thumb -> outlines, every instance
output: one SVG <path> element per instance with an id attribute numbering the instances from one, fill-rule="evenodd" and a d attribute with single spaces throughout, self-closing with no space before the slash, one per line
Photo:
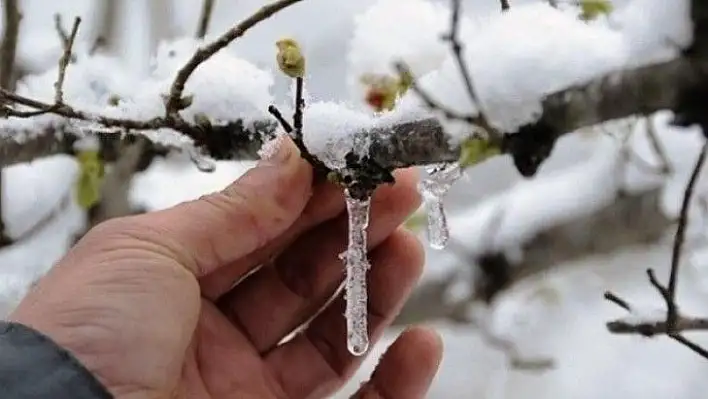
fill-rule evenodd
<path id="1" fill-rule="evenodd" d="M 265 157 L 252 169 L 223 190 L 171 208 L 126 219 L 121 228 L 128 229 L 128 234 L 166 249 L 181 263 L 198 276 L 207 274 L 252 252 L 278 236 L 294 223 L 303 210 L 311 194 L 312 170 L 308 163 L 300 157 L 298 149 L 287 136 L 281 136 L 274 141 L 266 144 L 270 146 Z"/>

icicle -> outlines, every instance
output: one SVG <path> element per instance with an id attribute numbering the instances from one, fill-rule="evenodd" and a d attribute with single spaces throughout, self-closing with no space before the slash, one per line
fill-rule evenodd
<path id="1" fill-rule="evenodd" d="M 349 190 L 344 190 L 349 222 L 348 245 L 347 250 L 338 256 L 344 261 L 346 269 L 345 297 L 346 301 L 345 315 L 347 326 L 347 346 L 350 353 L 356 356 L 362 356 L 368 349 L 369 345 L 367 319 L 368 313 L 366 275 L 370 266 L 367 257 L 367 228 L 369 223 L 370 197 L 363 201 L 351 197 Z"/>
<path id="2" fill-rule="evenodd" d="M 185 150 L 189 156 L 192 163 L 196 166 L 199 171 L 206 172 L 213 172 L 216 168 L 216 164 L 212 160 L 201 154 L 199 150 L 192 144 L 185 145 Z"/>
<path id="3" fill-rule="evenodd" d="M 425 170 L 429 173 L 430 177 L 419 183 L 419 190 L 422 196 L 427 215 L 427 233 L 429 244 L 433 249 L 443 249 L 446 245 L 449 238 L 449 230 L 447 225 L 447 221 L 443 206 L 443 198 L 454 182 L 460 178 L 462 174 L 458 163 L 444 164 L 430 166 Z"/>

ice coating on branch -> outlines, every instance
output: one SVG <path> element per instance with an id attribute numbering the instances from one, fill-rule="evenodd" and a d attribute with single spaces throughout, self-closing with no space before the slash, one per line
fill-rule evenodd
<path id="1" fill-rule="evenodd" d="M 330 102 L 315 102 L 308 105 L 304 117 L 305 130 L 303 140 L 309 151 L 329 167 L 333 169 L 340 169 L 345 167 L 345 155 L 353 150 L 358 155 L 364 155 L 368 154 L 369 142 L 368 137 L 360 133 L 374 127 L 376 123 L 373 117 L 369 114 L 355 110 L 345 104 Z"/>
<path id="2" fill-rule="evenodd" d="M 426 170 L 430 176 L 419 183 L 419 190 L 422 196 L 427 215 L 427 235 L 430 247 L 434 249 L 444 249 L 449 239 L 449 230 L 443 204 L 444 197 L 450 188 L 463 174 L 458 163 L 451 164 L 441 164 L 429 166 Z"/>
<path id="3" fill-rule="evenodd" d="M 346 251 L 339 255 L 340 259 L 344 260 L 346 271 L 345 293 L 346 305 L 345 315 L 347 327 L 347 346 L 350 353 L 356 356 L 361 356 L 368 350 L 369 344 L 367 320 L 368 309 L 367 302 L 367 289 L 366 280 L 367 272 L 370 266 L 367 257 L 367 228 L 369 223 L 370 197 L 362 201 L 354 198 L 350 195 L 349 190 L 345 190 L 345 198 L 349 221 L 348 246 Z"/>

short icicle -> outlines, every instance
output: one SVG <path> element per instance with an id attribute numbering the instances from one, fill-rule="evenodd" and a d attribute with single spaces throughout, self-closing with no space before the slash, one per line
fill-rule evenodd
<path id="1" fill-rule="evenodd" d="M 348 242 L 347 250 L 338 256 L 345 262 L 346 274 L 345 290 L 346 308 L 345 315 L 347 327 L 347 348 L 352 355 L 359 356 L 365 354 L 369 346 L 367 319 L 368 308 L 367 303 L 367 288 L 366 277 L 370 265 L 367 258 L 367 228 L 369 223 L 370 199 L 360 200 L 351 196 L 349 190 L 345 190 L 345 197 L 349 223 Z"/>
<path id="2" fill-rule="evenodd" d="M 446 217 L 443 206 L 443 201 L 444 197 L 452 185 L 463 175 L 460 166 L 456 163 L 451 164 L 440 164 L 431 166 L 425 169 L 429 174 L 429 178 L 423 180 L 418 187 L 423 200 L 427 215 L 427 235 L 430 247 L 434 249 L 444 249 L 449 239 L 449 230 Z"/>

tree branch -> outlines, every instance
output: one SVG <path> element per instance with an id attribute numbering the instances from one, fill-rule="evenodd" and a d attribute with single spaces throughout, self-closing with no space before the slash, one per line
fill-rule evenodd
<path id="1" fill-rule="evenodd" d="M 616 320 L 607 323 L 607 327 L 610 332 L 617 334 L 638 334 L 649 337 L 662 334 L 669 334 L 670 330 L 669 325 L 664 320 L 660 321 L 648 321 L 632 322 L 624 320 Z M 679 316 L 673 329 L 676 332 L 703 330 L 708 330 L 708 318 L 700 318 Z"/>
<path id="2" fill-rule="evenodd" d="M 685 190 L 673 246 L 669 279 L 668 285 L 664 286 L 656 277 L 653 269 L 648 269 L 647 273 L 650 283 L 660 294 L 666 305 L 666 316 L 665 321 L 651 321 L 641 320 L 633 323 L 621 320 L 614 321 L 607 323 L 608 329 L 612 332 L 632 333 L 648 336 L 659 334 L 665 334 L 702 356 L 708 359 L 708 351 L 691 342 L 681 335 L 684 330 L 707 329 L 703 320 L 681 315 L 676 300 L 676 290 L 686 229 L 689 221 L 688 217 L 691 200 L 699 177 L 708 155 L 708 143 L 704 143 Z M 611 292 L 606 292 L 605 298 L 631 312 L 633 307 L 626 301 Z"/>
<path id="3" fill-rule="evenodd" d="M 696 79 L 691 63 L 682 58 L 667 62 L 614 73 L 548 96 L 543 102 L 543 113 L 538 121 L 524 126 L 516 134 L 504 135 L 507 141 L 505 151 L 514 157 L 515 162 L 523 163 L 529 146 L 523 145 L 529 141 L 548 140 L 552 144 L 561 135 L 585 127 L 636 114 L 647 115 L 663 109 L 673 109 L 681 86 Z M 78 111 L 66 105 L 52 110 L 52 113 L 74 120 L 95 121 L 107 127 L 134 131 L 170 128 L 196 138 L 197 145 L 204 148 L 206 154 L 216 159 L 258 159 L 257 151 L 265 138 L 272 137 L 277 126 L 272 120 L 248 123 L 238 119 L 229 124 L 214 127 L 215 131 L 207 132 L 179 119 L 158 117 L 145 121 L 110 118 Z M 373 139 L 369 155 L 382 166 L 394 168 L 454 161 L 459 158 L 459 148 L 451 146 L 440 122 L 435 117 L 362 132 Z M 38 132 L 7 131 L 0 139 L 0 167 L 61 152 L 67 148 L 61 143 L 68 140 L 65 136 L 76 134 L 69 123 L 58 123 Z M 10 93 L 0 93 L 14 102 L 39 110 L 47 110 L 51 105 Z M 15 137 L 29 137 L 23 140 L 28 149 L 16 152 L 18 146 Z M 59 142 L 54 144 L 44 135 L 49 135 Z"/>

